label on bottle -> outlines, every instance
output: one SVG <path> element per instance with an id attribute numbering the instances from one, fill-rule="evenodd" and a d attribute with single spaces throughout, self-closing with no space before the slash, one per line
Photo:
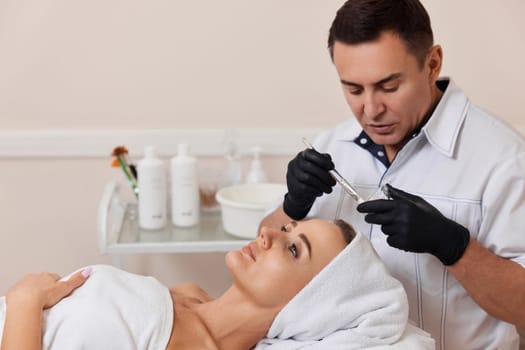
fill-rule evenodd
<path id="1" fill-rule="evenodd" d="M 163 228 L 167 222 L 167 196 L 166 175 L 163 167 L 139 167 L 138 168 L 139 177 L 138 175 L 139 197 L 138 203 L 139 215 L 139 226 L 144 229 L 149 229 L 151 230 Z"/>
<path id="2" fill-rule="evenodd" d="M 172 213 L 172 221 L 174 225 L 186 227 L 197 225 L 199 221 L 199 212 L 200 208 L 199 203 L 199 194 L 198 185 L 194 163 L 193 163 L 172 166 L 172 171 L 171 175 L 172 179 L 171 193 Z"/>

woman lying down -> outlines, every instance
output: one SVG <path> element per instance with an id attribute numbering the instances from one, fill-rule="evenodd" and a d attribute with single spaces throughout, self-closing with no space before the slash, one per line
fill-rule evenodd
<path id="1" fill-rule="evenodd" d="M 231 350 L 264 349 L 434 349 L 433 340 L 424 332 L 407 324 L 408 306 L 405 293 L 400 283 L 389 276 L 367 239 L 341 220 L 333 222 L 317 219 L 290 223 L 280 231 L 263 227 L 257 239 L 238 251 L 229 252 L 226 256 L 226 263 L 233 276 L 233 284 L 216 300 L 195 285 L 182 285 L 169 290 L 153 278 L 132 274 L 109 266 L 99 265 L 83 269 L 62 280 L 56 275 L 48 273 L 27 276 L 9 289 L 5 298 L 0 298 L 0 333 L 3 328 L 1 350 L 50 349 L 223 349 Z"/>

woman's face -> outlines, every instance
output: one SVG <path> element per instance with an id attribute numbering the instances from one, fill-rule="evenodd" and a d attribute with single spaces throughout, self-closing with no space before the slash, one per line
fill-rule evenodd
<path id="1" fill-rule="evenodd" d="M 279 230 L 266 227 L 261 228 L 258 238 L 238 251 L 229 252 L 226 257 L 226 262 L 232 273 L 235 285 L 258 304 L 265 307 L 283 307 L 294 296 L 345 247 L 346 243 L 340 230 L 334 223 L 319 219 L 314 219 L 306 221 L 293 221 Z"/>

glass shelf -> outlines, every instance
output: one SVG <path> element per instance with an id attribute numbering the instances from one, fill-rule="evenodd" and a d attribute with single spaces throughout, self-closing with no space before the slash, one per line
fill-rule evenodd
<path id="1" fill-rule="evenodd" d="M 99 249 L 102 253 L 111 254 L 170 253 L 223 252 L 239 249 L 250 241 L 236 237 L 225 232 L 222 225 L 220 212 L 201 212 L 200 221 L 198 225 L 186 228 L 173 226 L 170 222 L 165 228 L 158 230 L 145 230 L 140 228 L 138 224 L 137 205 L 133 203 L 125 203 L 120 200 L 116 183 L 107 184 L 99 206 L 99 238 Z"/>

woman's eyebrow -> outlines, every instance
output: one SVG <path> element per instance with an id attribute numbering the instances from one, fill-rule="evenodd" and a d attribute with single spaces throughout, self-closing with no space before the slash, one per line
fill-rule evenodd
<path id="1" fill-rule="evenodd" d="M 297 222 L 293 220 L 289 222 L 291 223 L 290 224 L 295 228 L 297 226 Z"/>
<path id="2" fill-rule="evenodd" d="M 308 239 L 305 234 L 301 233 L 298 236 L 302 239 L 307 247 L 310 260 L 311 258 L 311 253 L 312 255 L 311 248 L 311 244 L 309 240 Z"/>

